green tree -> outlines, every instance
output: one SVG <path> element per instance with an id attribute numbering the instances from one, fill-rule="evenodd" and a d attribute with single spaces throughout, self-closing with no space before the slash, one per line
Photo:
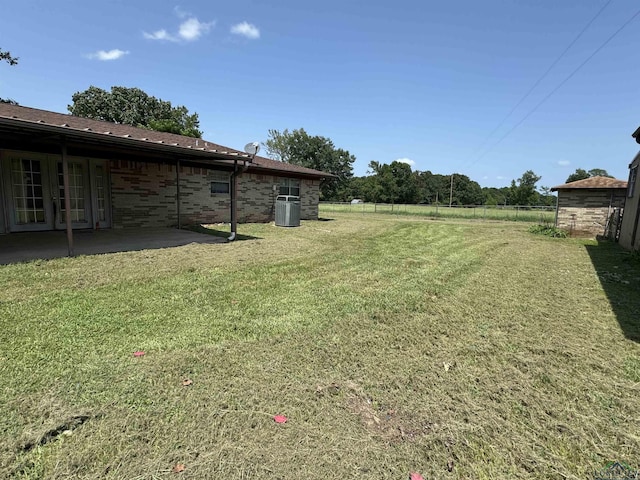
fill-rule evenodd
<path id="1" fill-rule="evenodd" d="M 453 190 L 452 203 L 458 205 L 477 205 L 482 204 L 484 199 L 480 185 L 476 182 L 470 179 L 467 175 L 457 174 L 453 174 Z"/>
<path id="2" fill-rule="evenodd" d="M 0 48 L 0 62 L 5 61 L 11 66 L 17 65 L 19 58 L 17 57 L 13 57 L 9 51 L 5 51 Z M 14 105 L 19 105 L 16 101 L 12 99 L 8 99 L 0 98 L 0 103 L 6 103 Z"/>
<path id="3" fill-rule="evenodd" d="M 13 57 L 9 51 L 5 51 L 0 48 L 0 61 L 5 61 L 11 65 L 17 65 L 19 60 L 19 58 L 17 57 Z"/>
<path id="4" fill-rule="evenodd" d="M 374 174 L 371 181 L 371 187 L 376 197 L 373 201 L 396 204 L 395 203 L 407 204 L 410 203 L 416 203 L 418 198 L 418 191 L 416 182 L 416 178 L 408 164 L 401 162 L 394 161 L 389 164 L 383 164 L 377 161 L 371 161 L 369 164 L 369 171 Z"/>
<path id="5" fill-rule="evenodd" d="M 614 177 L 608 173 L 605 169 L 593 168 L 595 169 L 590 169 L 588 172 L 590 176 L 590 177 L 599 176 L 600 176 L 612 178 Z"/>
<path id="6" fill-rule="evenodd" d="M 509 202 L 514 205 L 532 205 L 537 198 L 536 183 L 542 178 L 536 175 L 532 170 L 528 170 L 516 181 L 512 180 L 509 197 Z"/>
<path id="7" fill-rule="evenodd" d="M 270 157 L 285 162 L 334 174 L 335 178 L 325 179 L 320 188 L 320 200 L 344 200 L 350 179 L 353 175 L 353 164 L 356 158 L 347 151 L 336 147 L 330 139 L 322 136 L 311 136 L 302 128 L 301 128 L 291 131 L 287 129 L 281 132 L 277 130 L 269 130 L 269 139 L 264 142 L 267 153 Z"/>
<path id="8" fill-rule="evenodd" d="M 149 129 L 199 138 L 203 135 L 199 128 L 198 113 L 190 114 L 185 106 L 173 107 L 171 103 L 149 95 L 140 89 L 115 86 L 111 88 L 110 92 L 91 85 L 86 91 L 73 93 L 72 104 L 68 106 L 69 113 L 77 116 L 116 123 L 126 124 Z"/>
<path id="9" fill-rule="evenodd" d="M 613 178 L 606 170 L 597 168 L 592 169 L 588 171 L 584 170 L 585 169 L 578 168 L 575 172 L 568 177 L 565 183 L 568 183 L 576 181 L 585 179 L 596 176 L 601 176 Z"/>
<path id="10" fill-rule="evenodd" d="M 568 177 L 565 183 L 568 183 L 580 180 L 586 179 L 590 177 L 589 173 L 586 170 L 579 168 L 577 170 Z"/>
<path id="11" fill-rule="evenodd" d="M 540 187 L 539 200 L 537 204 L 547 206 L 552 206 L 556 205 L 557 198 L 551 191 L 550 187 L 542 186 Z"/>
<path id="12" fill-rule="evenodd" d="M 445 189 L 448 196 L 448 181 L 449 177 L 438 174 L 434 174 L 430 171 L 415 171 L 413 174 L 414 180 L 416 187 L 416 202 L 418 203 L 435 204 L 436 202 L 440 203 L 444 201 Z"/>
<path id="13" fill-rule="evenodd" d="M 509 187 L 503 187 L 499 188 L 493 187 L 483 187 L 482 191 L 484 198 L 484 203 L 487 205 L 505 205 L 509 200 L 510 192 L 511 192 Z"/>

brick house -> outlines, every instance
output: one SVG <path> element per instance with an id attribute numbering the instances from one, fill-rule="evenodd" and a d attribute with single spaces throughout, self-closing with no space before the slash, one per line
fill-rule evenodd
<path id="1" fill-rule="evenodd" d="M 323 172 L 248 154 L 204 140 L 8 104 L 0 104 L 0 233 L 66 229 L 66 204 L 70 209 L 73 229 L 180 226 L 192 223 L 229 222 L 235 173 L 237 189 L 237 221 L 242 222 L 267 222 L 273 219 L 275 198 L 279 194 L 300 195 L 302 219 L 318 219 L 319 187 L 322 179 L 333 176 Z M 64 198 L 68 189 L 69 199 Z"/>
<path id="2" fill-rule="evenodd" d="M 624 207 L 626 194 L 627 182 L 607 177 L 597 176 L 553 187 L 550 191 L 558 191 L 556 214 L 556 227 L 568 230 L 574 233 L 590 234 L 594 236 L 609 234 L 610 221 L 616 218 L 614 214 Z"/>
<path id="3" fill-rule="evenodd" d="M 625 210 L 619 237 L 619 243 L 625 248 L 629 250 L 640 250 L 640 185 L 638 185 L 638 172 L 640 165 L 640 151 L 636 156 L 629 166 L 630 171 L 626 199 Z M 633 135 L 637 142 L 640 143 L 640 128 L 638 128 Z"/>

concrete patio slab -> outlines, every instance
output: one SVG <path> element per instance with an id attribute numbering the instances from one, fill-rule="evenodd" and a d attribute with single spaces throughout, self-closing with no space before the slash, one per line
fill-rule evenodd
<path id="1" fill-rule="evenodd" d="M 211 235 L 169 228 L 158 228 L 154 229 L 118 229 L 96 230 L 80 230 L 74 231 L 74 255 L 88 255 L 175 247 L 193 243 L 208 244 L 225 243 L 227 239 Z M 68 256 L 68 250 L 66 232 L 62 231 L 52 231 L 48 232 L 29 232 L 0 235 L 0 264 L 18 263 L 40 259 L 48 259 L 59 258 Z"/>

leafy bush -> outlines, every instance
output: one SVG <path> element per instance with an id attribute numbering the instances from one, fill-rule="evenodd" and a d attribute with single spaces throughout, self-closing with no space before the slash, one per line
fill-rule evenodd
<path id="1" fill-rule="evenodd" d="M 536 234 L 544 235 L 555 238 L 568 238 L 568 232 L 553 226 L 541 224 L 536 224 L 538 225 L 533 225 L 529 228 L 529 232 Z"/>

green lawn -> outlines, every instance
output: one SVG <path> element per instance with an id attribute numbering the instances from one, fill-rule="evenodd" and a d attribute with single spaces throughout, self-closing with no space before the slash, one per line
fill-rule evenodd
<path id="1" fill-rule="evenodd" d="M 430 220 L 413 217 L 332 213 L 333 221 L 303 222 L 301 228 L 278 228 L 271 225 L 242 225 L 239 230 L 254 240 L 0 266 L 0 478 L 30 478 L 405 479 L 416 470 L 426 479 L 585 478 L 615 459 L 639 467 L 640 369 L 640 267 L 637 259 L 612 245 L 572 239 L 553 239 L 528 233 L 526 224 Z M 272 416 L 286 414 L 288 423 L 276 424 Z M 186 467 L 182 473 L 171 472 L 178 463 Z"/>

